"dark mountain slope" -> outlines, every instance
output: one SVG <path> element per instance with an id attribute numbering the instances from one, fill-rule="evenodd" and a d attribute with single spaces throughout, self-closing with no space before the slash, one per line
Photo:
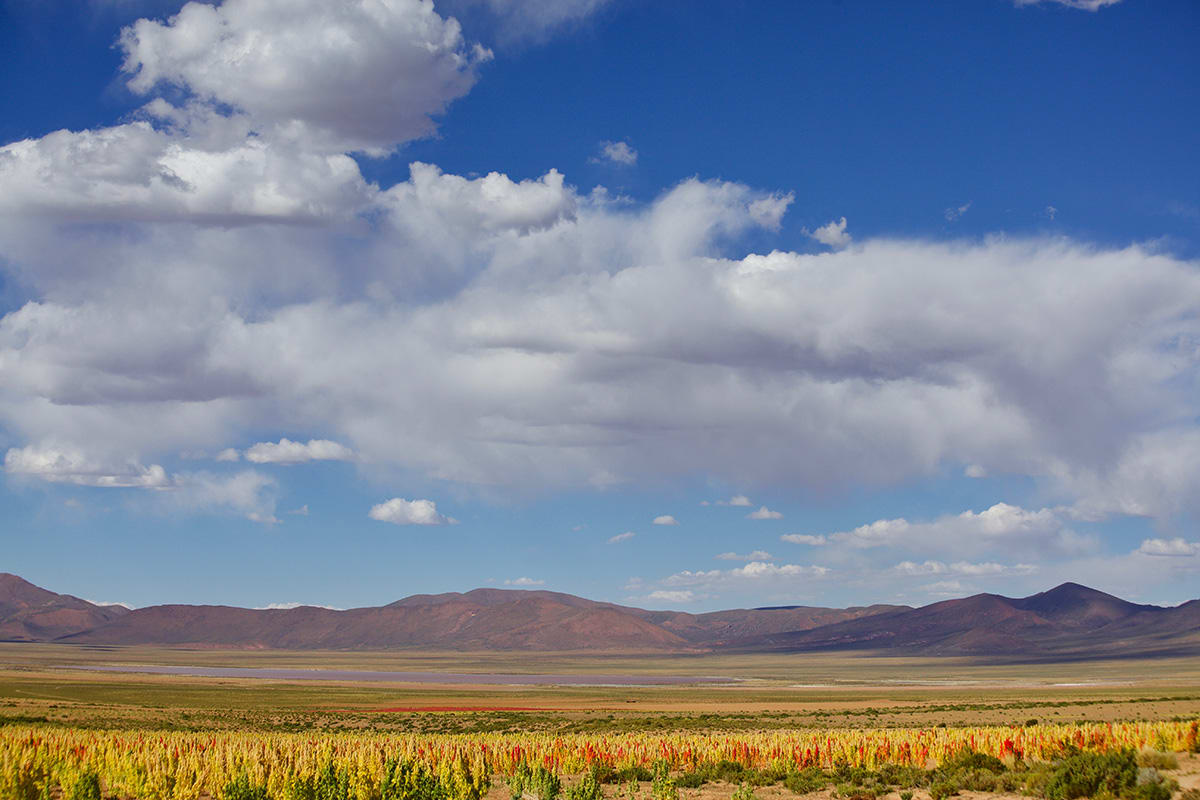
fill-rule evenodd
<path id="1" fill-rule="evenodd" d="M 45 641 L 73 632 L 98 627 L 127 614 L 129 610 L 121 606 L 100 606 L 69 595 L 56 594 L 36 586 L 15 575 L 0 572 L 0 641 Z"/>
<path id="2" fill-rule="evenodd" d="M 939 602 L 916 609 L 889 612 L 812 629 L 743 639 L 729 644 L 733 650 L 809 651 L 835 649 L 884 649 L 926 655 L 1025 656 L 1057 656 L 1067 657 L 1188 652 L 1190 648 L 1200 655 L 1200 603 L 1195 601 L 1173 608 L 1134 604 L 1078 584 L 1066 583 L 1046 592 L 1016 599 L 987 594 Z"/>

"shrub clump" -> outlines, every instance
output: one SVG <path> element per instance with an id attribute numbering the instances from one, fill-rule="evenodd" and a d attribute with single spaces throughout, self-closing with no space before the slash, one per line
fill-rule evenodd
<path id="1" fill-rule="evenodd" d="M 1167 780 L 1153 767 L 1139 767 L 1137 757 L 1132 749 L 1106 753 L 1086 753 L 1071 749 L 1061 761 L 1056 762 L 1041 788 L 1041 793 L 1049 800 L 1071 800 L 1075 798 L 1088 797 L 1104 800 L 1111 798 L 1123 798 L 1127 800 L 1170 800 L 1176 785 L 1174 781 Z"/>

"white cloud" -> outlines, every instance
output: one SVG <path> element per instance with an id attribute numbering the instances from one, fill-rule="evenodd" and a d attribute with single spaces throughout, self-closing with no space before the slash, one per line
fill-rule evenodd
<path id="1" fill-rule="evenodd" d="M 326 50 L 305 48 L 313 29 L 357 36 L 372 10 L 302 3 L 279 25 L 260 32 L 256 15 L 276 5 L 232 0 L 219 8 L 192 6 L 173 23 L 139 23 L 125 38 L 143 85 L 161 78 L 187 82 L 194 99 L 178 108 L 154 99 L 136 120 L 111 128 L 54 134 L 5 147 L 0 155 L 0 267 L 29 301 L 0 317 L 0 423 L 18 449 L 51 440 L 72 442 L 126 472 L 127 452 L 153 460 L 184 450 L 214 450 L 269 426 L 335 437 L 375 470 L 399 470 L 458 484 L 559 488 L 698 474 L 747 489 L 785 482 L 806 489 L 888 484 L 936 475 L 948 464 L 1035 479 L 1048 495 L 1086 516 L 1133 513 L 1162 517 L 1197 508 L 1200 403 L 1186 388 L 1198 378 L 1200 282 L 1194 263 L 1143 247 L 1106 249 L 1061 238 L 940 243 L 871 239 L 835 252 L 731 255 L 747 231 L 777 229 L 793 196 L 727 182 L 687 179 L 644 206 L 615 204 L 599 193 L 580 197 L 558 172 L 518 182 L 498 173 L 470 179 L 414 163 L 409 179 L 384 190 L 367 183 L 343 148 L 379 132 L 367 118 L 361 135 L 347 129 L 360 109 L 375 102 L 384 74 L 349 92 L 346 115 L 328 115 L 330 98 L 346 92 L 341 72 L 324 82 L 304 63 L 279 80 L 309 79 L 308 94 L 261 86 L 270 70 L 229 77 L 221 53 L 254 35 L 276 44 L 274 67 Z M 442 103 L 473 77 L 472 56 L 453 26 L 422 5 L 396 0 L 365 38 L 364 64 L 393 65 L 420 40 L 412 80 L 431 80 Z M 413 26 L 387 54 L 378 37 L 406 20 Z M 205 97 L 246 109 L 223 117 Z"/>
<path id="2" fill-rule="evenodd" d="M 971 478 L 978 479 L 987 477 L 987 469 L 977 464 L 972 464 L 964 467 L 964 475 Z"/>
<path id="3" fill-rule="evenodd" d="M 305 504 L 297 508 L 285 512 L 290 515 L 307 516 L 309 515 L 309 508 L 307 504 Z"/>
<path id="4" fill-rule="evenodd" d="M 1001 502 L 979 512 L 968 510 L 956 515 L 947 515 L 928 522 L 911 522 L 903 518 L 877 520 L 850 530 L 820 535 L 788 534 L 781 537 L 783 541 L 801 544 L 837 546 L 853 551 L 880 548 L 902 549 L 912 552 L 937 552 L 970 553 L 999 552 L 1043 556 L 1052 555 L 1083 555 L 1094 551 L 1098 543 L 1094 537 L 1077 533 L 1069 527 L 1070 509 L 1051 509 L 1029 510 Z M 928 561 L 922 566 L 906 560 L 902 565 L 905 569 L 931 569 L 938 567 L 967 574 L 980 575 L 992 567 L 988 563 L 972 565 L 964 560 L 948 566 L 939 561 Z M 1027 565 L 1017 565 L 1014 570 L 1024 569 Z"/>
<path id="5" fill-rule="evenodd" d="M 746 519 L 757 520 L 775 520 L 783 518 L 783 513 L 769 509 L 764 505 L 757 510 L 746 515 Z"/>
<path id="6" fill-rule="evenodd" d="M 823 244 L 835 249 L 841 249 L 846 247 L 852 242 L 852 236 L 846 232 L 847 222 L 843 216 L 840 220 L 832 221 L 808 234 L 812 238 Z"/>
<path id="7" fill-rule="evenodd" d="M 822 546 L 828 543 L 828 539 L 823 535 L 797 534 L 785 534 L 780 536 L 781 541 L 798 544 L 803 544 L 813 546 Z"/>
<path id="8" fill-rule="evenodd" d="M 268 463 L 291 465 L 317 460 L 336 460 L 343 461 L 352 459 L 354 455 L 352 450 L 336 442 L 328 440 L 311 440 L 306 443 L 292 441 L 283 437 L 278 443 L 262 442 L 253 445 L 244 452 L 246 460 L 255 463 L 264 464 Z"/>
<path id="9" fill-rule="evenodd" d="M 606 161 L 617 164 L 629 166 L 635 164 L 638 158 L 638 152 L 625 141 L 603 141 L 601 145 L 599 156 L 592 160 L 597 162 Z"/>
<path id="10" fill-rule="evenodd" d="M 973 563 L 962 561 L 947 564 L 940 561 L 928 560 L 922 563 L 903 561 L 892 568 L 897 573 L 909 576 L 934 575 L 957 575 L 979 577 L 992 577 L 1022 575 L 1030 575 L 1038 569 L 1033 565 L 1027 564 L 1006 565 L 994 562 Z"/>
<path id="11" fill-rule="evenodd" d="M 653 518 L 653 524 L 657 525 L 674 526 L 679 524 L 677 520 L 671 515 L 661 515 Z"/>
<path id="12" fill-rule="evenodd" d="M 1153 538 L 1144 540 L 1135 552 L 1143 555 L 1165 557 L 1190 557 L 1200 555 L 1200 542 L 1190 542 L 1177 537 L 1170 539 Z"/>
<path id="13" fill-rule="evenodd" d="M 923 585 L 920 588 L 930 595 L 942 597 L 960 597 L 976 591 L 975 587 L 958 580 L 945 580 Z"/>
<path id="14" fill-rule="evenodd" d="M 540 42 L 565 31 L 570 31 L 610 4 L 611 0 L 447 0 L 437 5 L 447 12 L 458 14 L 480 8 L 489 12 L 496 29 L 496 38 L 503 44 L 510 45 L 515 43 Z"/>
<path id="15" fill-rule="evenodd" d="M 954 222 L 966 213 L 970 208 L 972 204 L 970 201 L 962 205 L 945 209 L 944 214 L 945 219 L 949 222 Z"/>
<path id="16" fill-rule="evenodd" d="M 63 130 L 0 147 L 0 179 L 7 189 L 0 198 L 0 212 L 27 219 L 52 218 L 81 221 L 122 220 L 148 222 L 184 221 L 222 226 L 270 222 L 309 224 L 322 220 L 347 220 L 372 197 L 353 159 L 341 153 L 311 153 L 293 144 L 274 142 L 251 134 L 248 124 L 195 106 L 179 110 L 158 99 L 145 107 L 137 120 L 117 126 L 77 132 Z"/>
<path id="17" fill-rule="evenodd" d="M 435 502 L 425 499 L 408 500 L 403 498 L 393 498 L 371 508 L 368 515 L 371 519 L 401 525 L 440 525 L 455 524 L 457 520 L 439 513 Z"/>
<path id="18" fill-rule="evenodd" d="M 298 608 L 309 607 L 318 608 L 328 610 L 344 610 L 333 606 L 308 603 L 294 602 L 279 602 L 275 603 L 271 603 L 265 606 L 254 607 L 258 610 L 290 610 Z"/>
<path id="19" fill-rule="evenodd" d="M 1101 8 L 1117 4 L 1122 0 L 1014 0 L 1016 6 L 1019 7 L 1033 5 L 1037 5 L 1043 2 L 1052 2 L 1069 8 L 1094 12 L 1098 11 Z"/>
<path id="20" fill-rule="evenodd" d="M 171 489 L 158 495 L 159 502 L 172 511 L 182 510 L 204 513 L 235 513 L 251 521 L 271 525 L 277 524 L 281 521 L 275 516 L 277 484 L 275 480 L 254 470 L 245 470 L 231 475 L 215 475 L 204 472 L 176 474 L 172 476 Z"/>
<path id="21" fill-rule="evenodd" d="M 717 502 L 717 505 L 725 505 L 737 507 L 751 507 L 752 503 L 748 497 L 744 495 L 735 495 L 727 501 L 722 500 Z"/>
<path id="22" fill-rule="evenodd" d="M 50 445 L 42 447 L 31 445 L 23 448 L 10 448 L 5 454 L 4 465 L 6 473 L 26 478 L 34 478 L 50 482 L 109 488 L 162 488 L 168 486 L 170 482 L 164 468 L 156 464 L 144 466 L 132 460 L 122 464 L 95 461 L 79 450 Z"/>
<path id="23" fill-rule="evenodd" d="M 636 536 L 636 533 L 631 531 L 627 531 L 620 534 L 614 535 L 607 540 L 607 544 L 614 544 L 630 540 Z"/>
<path id="24" fill-rule="evenodd" d="M 503 585 L 512 586 L 528 587 L 535 586 L 541 586 L 545 585 L 545 581 L 526 577 L 521 577 L 514 579 L 506 579 Z"/>
<path id="25" fill-rule="evenodd" d="M 659 601 L 671 603 L 685 604 L 695 602 L 697 598 L 696 594 L 689 590 L 656 590 L 647 595 L 647 599 L 653 601 Z"/>
<path id="26" fill-rule="evenodd" d="M 97 606 L 108 607 L 116 606 L 125 608 L 132 611 L 136 606 L 123 602 L 119 602 L 99 601 L 82 598 L 87 602 Z"/>
<path id="27" fill-rule="evenodd" d="M 718 554 L 715 558 L 722 560 L 739 561 L 765 561 L 772 558 L 771 554 L 762 550 L 756 550 L 744 555 L 733 552 L 726 552 Z"/>
<path id="28" fill-rule="evenodd" d="M 698 588 L 710 591 L 746 588 L 747 586 L 778 582 L 788 584 L 799 578 L 821 578 L 831 573 L 832 569 L 822 566 L 789 564 L 777 565 L 771 562 L 752 561 L 743 566 L 727 570 L 683 571 L 671 575 L 659 582 L 664 586 Z"/>
<path id="29" fill-rule="evenodd" d="M 430 134 L 434 129 L 433 117 L 443 112 L 450 102 L 466 94 L 476 80 L 476 65 L 491 56 L 486 50 L 466 46 L 457 21 L 437 16 L 432 3 L 415 0 L 328 3 L 323 0 L 227 0 L 216 7 L 191 1 L 165 23 L 143 18 L 122 31 L 120 42 L 130 90 L 145 94 L 165 84 L 183 87 L 205 102 L 226 104 L 242 112 L 270 139 L 303 139 L 311 146 L 381 153 L 402 142 Z"/>
<path id="30" fill-rule="evenodd" d="M 226 448 L 216 453 L 215 460 L 219 462 L 236 462 L 240 460 L 240 452 L 234 448 Z"/>

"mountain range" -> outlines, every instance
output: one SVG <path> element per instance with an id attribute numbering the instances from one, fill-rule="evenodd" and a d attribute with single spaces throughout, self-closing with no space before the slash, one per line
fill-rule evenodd
<path id="1" fill-rule="evenodd" d="M 909 655 L 943 655 L 1052 660 L 1098 657 L 1200 655 L 1200 599 L 1173 608 L 1138 604 L 1071 582 L 1023 599 L 981 594 L 919 607 L 879 605 L 841 609 L 803 606 L 739 609 L 698 614 L 675 611 L 655 611 L 590 600 L 558 592 L 483 588 L 468 592 L 410 596 L 385 606 L 339 610 L 307 606 L 285 609 L 257 609 L 200 605 L 160 605 L 131 610 L 118 606 L 103 606 L 38 587 L 14 575 L 0 572 L 0 641 L 50 642 L 101 645 L 151 645 L 203 647 L 358 650 L 409 649 L 531 651 L 573 650 L 643 652 L 800 652 L 838 650 L 872 651 Z"/>

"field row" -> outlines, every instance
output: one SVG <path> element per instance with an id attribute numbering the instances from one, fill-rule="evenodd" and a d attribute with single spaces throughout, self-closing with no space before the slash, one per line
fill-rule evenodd
<path id="1" fill-rule="evenodd" d="M 968 750 L 1011 763 L 1049 761 L 1071 750 L 1100 753 L 1149 748 L 1170 753 L 1200 749 L 1200 721 L 969 728 L 802 730 L 757 733 L 577 735 L 500 734 L 448 735 L 177 733 L 80 730 L 15 724 L 0 728 L 0 798 L 47 797 L 60 786 L 64 797 L 90 795 L 85 783 L 99 782 L 107 795 L 131 798 L 189 799 L 221 796 L 234 782 L 261 788 L 266 798 L 310 797 L 321 780 L 334 780 L 354 800 L 390 797 L 426 798 L 416 788 L 397 794 L 397 781 L 434 788 L 452 800 L 477 800 L 495 776 L 505 778 L 532 768 L 563 776 L 642 767 L 690 774 L 715 764 L 736 764 L 748 769 L 793 773 L 808 769 L 875 768 L 891 765 L 931 769 Z"/>

